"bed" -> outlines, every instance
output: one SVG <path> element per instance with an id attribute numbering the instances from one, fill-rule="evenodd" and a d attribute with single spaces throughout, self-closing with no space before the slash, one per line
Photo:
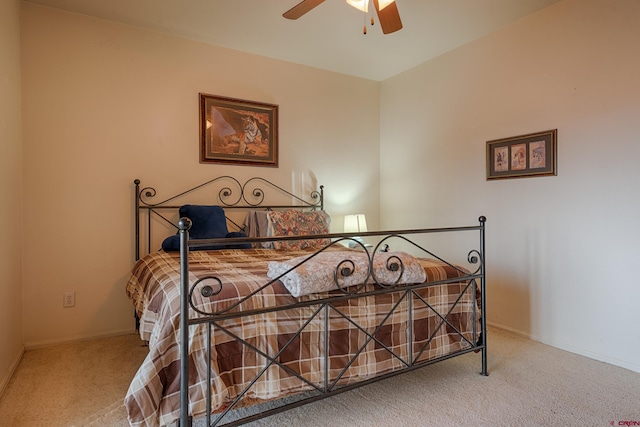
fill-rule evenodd
<path id="1" fill-rule="evenodd" d="M 140 337 L 149 343 L 149 353 L 133 379 L 124 401 L 131 426 L 192 425 L 193 418 L 202 418 L 207 425 L 238 425 L 469 352 L 480 353 L 481 375 L 487 375 L 486 321 L 485 316 L 484 216 L 473 226 L 358 233 L 330 234 L 329 217 L 324 210 L 324 188 L 311 189 L 307 196 L 298 196 L 261 177 L 242 181 L 223 175 L 155 203 L 156 190 L 135 180 L 136 263 L 127 284 L 127 294 L 133 302 Z M 463 262 L 452 263 L 421 243 L 426 235 L 448 236 L 457 233 L 478 233 L 473 248 L 464 250 Z M 214 234 L 201 226 L 213 216 L 219 216 Z M 207 195 L 191 205 L 183 202 L 204 191 Z M 258 227 L 266 216 L 268 227 Z M 162 246 L 155 242 L 161 236 Z"/>

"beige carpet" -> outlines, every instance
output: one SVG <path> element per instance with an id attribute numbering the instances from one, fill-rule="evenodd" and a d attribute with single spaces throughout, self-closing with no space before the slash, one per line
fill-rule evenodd
<path id="1" fill-rule="evenodd" d="M 130 381 L 149 350 L 136 334 L 99 339 L 27 351 L 0 399 L 0 426 L 6 426 L 124 426 L 128 426 L 126 412 L 122 402 Z"/>
<path id="2" fill-rule="evenodd" d="M 500 330 L 491 329 L 489 336 L 489 377 L 480 376 L 480 354 L 469 354 L 292 410 L 251 424 L 255 426 L 455 426 L 595 426 L 626 425 L 625 421 L 640 423 L 640 374 L 530 341 Z M 42 349 L 27 352 L 0 400 L 0 426 L 128 426 L 122 401 L 130 379 L 147 351 L 134 334 Z"/>

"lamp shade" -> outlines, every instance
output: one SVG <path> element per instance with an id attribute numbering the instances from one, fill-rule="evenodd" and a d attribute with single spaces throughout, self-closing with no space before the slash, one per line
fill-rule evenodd
<path id="1" fill-rule="evenodd" d="M 364 214 L 352 214 L 348 215 L 345 215 L 344 220 L 344 232 L 348 233 L 355 232 L 366 232 L 367 230 L 366 219 Z"/>

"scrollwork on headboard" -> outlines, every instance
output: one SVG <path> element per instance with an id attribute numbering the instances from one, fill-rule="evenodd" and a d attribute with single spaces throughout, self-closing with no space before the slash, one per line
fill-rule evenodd
<path id="1" fill-rule="evenodd" d="M 187 196 L 193 195 L 208 188 L 215 188 L 214 197 L 207 199 L 206 203 L 212 205 L 221 205 L 224 209 L 239 210 L 249 210 L 255 208 L 267 210 L 286 209 L 290 208 L 299 209 L 324 210 L 324 187 L 320 185 L 319 190 L 312 190 L 308 196 L 297 195 L 266 179 L 259 177 L 248 178 L 244 183 L 233 177 L 224 175 L 217 177 L 156 202 L 157 192 L 155 188 L 149 186 L 140 188 L 141 182 L 138 178 L 134 180 L 135 190 L 135 222 L 136 244 L 135 253 L 137 261 L 140 257 L 141 233 L 141 212 L 146 213 L 146 231 L 147 253 L 151 251 L 152 230 L 151 230 L 152 218 L 156 218 L 177 230 L 177 225 L 163 213 L 177 210 L 182 204 L 188 204 Z M 281 200 L 285 198 L 290 199 L 292 203 L 265 203 L 268 195 L 274 195 L 273 199 Z M 242 229 L 241 225 L 227 216 L 227 220 L 237 228 Z M 216 187 L 216 183 L 221 185 Z"/>

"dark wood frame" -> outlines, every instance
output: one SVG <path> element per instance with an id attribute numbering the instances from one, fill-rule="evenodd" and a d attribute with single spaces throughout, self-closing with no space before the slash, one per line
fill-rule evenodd
<path id="1" fill-rule="evenodd" d="M 200 93 L 200 163 L 215 163 L 278 167 L 278 106 L 273 104 L 223 97 Z M 213 130 L 220 128 L 219 133 Z"/>
<path id="2" fill-rule="evenodd" d="M 524 177 L 557 175 L 557 129 L 488 141 L 486 145 L 486 172 L 487 180 L 510 178 L 520 178 Z"/>

